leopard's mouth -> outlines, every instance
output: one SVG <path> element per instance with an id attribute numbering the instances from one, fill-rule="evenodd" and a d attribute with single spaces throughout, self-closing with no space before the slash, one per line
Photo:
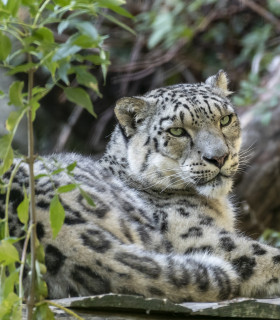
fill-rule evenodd
<path id="1" fill-rule="evenodd" d="M 204 185 L 216 183 L 214 184 L 218 185 L 224 182 L 223 180 L 225 179 L 229 179 L 232 177 L 227 175 L 226 175 L 222 173 L 219 171 L 215 176 L 210 179 L 207 179 L 206 176 L 203 180 L 203 176 L 201 179 L 201 177 L 196 179 L 196 185 L 200 186 Z"/>

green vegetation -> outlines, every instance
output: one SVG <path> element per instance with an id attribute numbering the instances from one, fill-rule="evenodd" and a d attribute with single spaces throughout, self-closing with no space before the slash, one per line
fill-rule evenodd
<path id="1" fill-rule="evenodd" d="M 95 205 L 87 194 L 75 181 L 72 175 L 75 163 L 65 167 L 57 163 L 57 169 L 53 171 L 48 170 L 48 166 L 41 159 L 47 170 L 47 174 L 34 177 L 33 166 L 35 160 L 33 126 L 41 99 L 49 93 L 55 85 L 60 87 L 68 100 L 87 110 L 92 115 L 96 117 L 88 90 L 92 90 L 101 97 L 97 80 L 91 73 L 91 69 L 100 64 L 104 80 L 106 77 L 110 54 L 102 46 L 107 35 L 101 35 L 92 22 L 100 15 L 133 33 L 131 29 L 110 14 L 110 10 L 126 17 L 133 17 L 122 7 L 123 1 L 119 0 L 98 1 L 82 0 L 51 0 L 24 1 L 10 0 L 0 2 L 0 58 L 2 62 L 1 66 L 7 70 L 9 75 L 26 74 L 26 84 L 22 81 L 16 80 L 12 83 L 7 94 L 9 98 L 9 104 L 14 106 L 15 110 L 11 112 L 6 122 L 7 134 L 0 138 L 0 175 L 4 174 L 11 166 L 14 160 L 14 154 L 12 143 L 19 124 L 23 118 L 27 118 L 28 126 L 28 155 L 20 157 L 10 175 L 8 185 L 1 181 L 1 192 L 6 194 L 6 208 L 4 217 L 0 221 L 0 319 L 22 319 L 22 303 L 24 299 L 23 276 L 23 270 L 26 263 L 30 270 L 30 277 L 27 304 L 27 319 L 54 319 L 53 315 L 48 306 L 50 302 L 45 300 L 48 290 L 43 278 L 46 268 L 44 262 L 44 251 L 36 236 L 35 180 L 47 175 L 52 182 L 52 176 L 62 171 L 66 172 L 72 179 L 73 183 L 63 186 L 56 190 L 50 205 L 50 221 L 54 238 L 56 237 L 63 223 L 65 214 L 64 209 L 60 203 L 59 194 L 78 188 L 90 205 Z M 17 208 L 19 220 L 24 224 L 25 237 L 19 238 L 9 236 L 8 219 L 8 207 L 12 182 L 21 162 L 26 162 L 29 168 L 29 190 L 24 190 L 24 198 Z M 34 83 L 36 73 L 43 71 L 46 76 L 45 80 L 38 85 Z M 13 244 L 24 239 L 23 253 L 21 257 Z M 68 36 L 65 41 L 57 41 L 55 34 L 61 37 Z M 31 254 L 27 254 L 27 248 L 30 241 Z M 6 94 L 1 91 L 2 97 Z"/>

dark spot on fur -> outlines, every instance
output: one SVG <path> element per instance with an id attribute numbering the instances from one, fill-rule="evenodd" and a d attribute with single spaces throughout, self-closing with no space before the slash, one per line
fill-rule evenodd
<path id="1" fill-rule="evenodd" d="M 267 253 L 267 252 L 263 247 L 262 249 L 261 245 L 257 244 L 252 244 L 253 252 L 254 255 L 263 255 Z"/>
<path id="2" fill-rule="evenodd" d="M 49 244 L 46 248 L 45 251 L 46 257 L 45 262 L 46 260 L 46 266 L 49 273 L 49 274 L 54 275 L 56 275 L 59 271 L 60 269 L 63 265 L 66 258 L 66 256 L 62 254 L 62 252 L 57 248 Z"/>
<path id="3" fill-rule="evenodd" d="M 82 241 L 83 239 L 83 244 L 93 250 L 99 253 L 104 253 L 111 248 L 111 244 L 109 240 L 107 240 L 102 232 L 98 230 L 87 230 L 86 233 L 82 233 L 81 236 Z"/>
<path id="4" fill-rule="evenodd" d="M 86 222 L 86 220 L 79 216 L 69 216 L 69 215 L 65 217 L 64 223 L 68 225 L 82 224 Z"/>
<path id="5" fill-rule="evenodd" d="M 274 278 L 270 279 L 267 283 L 268 285 L 271 284 L 276 284 L 280 281 L 276 278 Z"/>
<path id="6" fill-rule="evenodd" d="M 115 259 L 118 261 L 123 264 L 144 274 L 151 278 L 155 279 L 159 277 L 161 269 L 158 265 L 152 258 L 143 256 L 139 256 L 134 254 L 128 253 L 120 252 L 115 254 Z"/>
<path id="7" fill-rule="evenodd" d="M 190 213 L 186 211 L 186 209 L 182 207 L 178 208 L 177 210 L 181 216 L 188 217 L 189 217 Z"/>
<path id="8" fill-rule="evenodd" d="M 135 209 L 130 203 L 126 201 L 122 201 L 121 206 L 122 204 L 122 209 L 123 207 L 124 211 L 128 212 L 132 212 L 136 210 Z"/>
<path id="9" fill-rule="evenodd" d="M 164 233 L 168 231 L 168 219 L 167 219 L 168 217 L 167 213 L 163 211 L 164 212 L 160 212 L 161 222 L 160 227 L 160 231 Z"/>
<path id="10" fill-rule="evenodd" d="M 228 299 L 230 294 L 232 294 L 232 290 L 230 281 L 227 274 L 222 268 L 218 267 L 212 267 L 212 270 L 214 274 L 216 282 L 218 283 L 219 291 L 219 300 L 224 300 Z"/>
<path id="11" fill-rule="evenodd" d="M 140 236 L 142 242 L 145 243 L 149 243 L 151 239 L 150 238 L 150 233 L 148 232 L 147 231 L 145 227 L 146 226 L 140 225 L 139 225 L 137 229 L 138 232 Z"/>
<path id="12" fill-rule="evenodd" d="M 42 241 L 40 240 L 44 237 L 45 233 L 44 227 L 42 223 L 41 222 L 37 222 L 36 229 L 37 236 L 40 241 Z"/>
<path id="13" fill-rule="evenodd" d="M 280 262 L 280 255 L 277 255 L 272 258 L 274 264 L 279 264 Z"/>
<path id="14" fill-rule="evenodd" d="M 10 193 L 10 202 L 12 202 L 13 206 L 13 213 L 14 213 L 18 212 L 16 210 L 19 204 L 23 201 L 24 197 L 23 192 L 20 190 L 16 189 L 12 189 Z"/>
<path id="15" fill-rule="evenodd" d="M 183 264 L 180 264 L 180 266 L 174 265 L 174 261 L 170 259 L 169 259 L 168 278 L 171 284 L 172 283 L 175 287 L 180 288 L 185 287 L 190 283 L 191 277 L 191 276 L 186 268 Z"/>
<path id="16" fill-rule="evenodd" d="M 219 240 L 219 245 L 224 251 L 229 252 L 230 252 L 236 248 L 236 246 L 233 240 L 229 237 L 221 237 Z"/>
<path id="17" fill-rule="evenodd" d="M 154 143 L 155 151 L 158 152 L 158 140 L 155 138 L 153 138 Z"/>
<path id="18" fill-rule="evenodd" d="M 239 275 L 243 280 L 247 280 L 253 275 L 254 271 L 254 267 L 256 266 L 256 262 L 255 258 L 251 258 L 246 256 L 247 255 L 244 255 L 240 257 L 233 260 L 232 259 L 232 264 L 235 269 Z"/>
<path id="19" fill-rule="evenodd" d="M 149 136 L 144 144 L 144 146 L 147 146 L 150 142 L 150 136 Z"/>
<path id="20" fill-rule="evenodd" d="M 201 264 L 198 264 L 195 274 L 195 282 L 197 285 L 200 291 L 205 292 L 208 290 L 209 286 L 209 280 L 208 271 L 206 267 Z"/>
<path id="21" fill-rule="evenodd" d="M 157 296 L 162 297 L 164 296 L 164 292 L 163 292 L 159 289 L 155 287 L 148 287 L 148 291 L 150 292 L 152 296 Z"/>
<path id="22" fill-rule="evenodd" d="M 188 232 L 185 232 L 187 233 L 181 235 L 181 238 L 186 239 L 184 238 L 195 237 L 201 237 L 203 235 L 203 231 L 202 228 L 198 227 L 192 227 L 190 228 L 189 228 Z"/>
<path id="23" fill-rule="evenodd" d="M 78 297 L 79 295 L 77 291 L 71 286 L 68 287 L 68 292 L 70 297 Z"/>
<path id="24" fill-rule="evenodd" d="M 212 253 L 213 251 L 213 247 L 209 246 L 202 246 L 200 247 L 191 247 L 186 250 L 184 254 L 203 253 Z"/>
<path id="25" fill-rule="evenodd" d="M 45 201 L 46 200 L 41 200 L 39 201 L 38 201 L 36 205 L 41 208 L 44 209 L 49 209 L 50 203 Z"/>
<path id="26" fill-rule="evenodd" d="M 85 288 L 88 292 L 88 293 L 93 295 L 95 294 L 99 294 L 106 293 L 110 292 L 110 282 L 99 275 L 98 273 L 94 272 L 88 267 L 77 265 L 76 265 L 71 273 L 71 277 L 72 277 L 74 281 L 76 281 L 78 286 L 81 286 Z"/>
<path id="27" fill-rule="evenodd" d="M 202 217 L 199 223 L 201 225 L 205 225 L 209 226 L 213 224 L 213 220 L 215 220 L 211 217 L 207 216 L 203 217 Z"/>
<path id="28" fill-rule="evenodd" d="M 226 235 L 230 233 L 224 229 L 220 231 L 219 234 L 222 235 Z"/>

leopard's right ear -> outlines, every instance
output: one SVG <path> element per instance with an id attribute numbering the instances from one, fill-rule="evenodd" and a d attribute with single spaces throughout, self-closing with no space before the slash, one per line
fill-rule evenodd
<path id="1" fill-rule="evenodd" d="M 148 109 L 148 105 L 146 101 L 140 98 L 132 97 L 125 97 L 118 100 L 116 104 L 114 111 L 117 118 L 121 126 L 124 130 L 127 137 L 131 137 L 134 133 L 138 124 L 145 118 L 146 113 Z"/>

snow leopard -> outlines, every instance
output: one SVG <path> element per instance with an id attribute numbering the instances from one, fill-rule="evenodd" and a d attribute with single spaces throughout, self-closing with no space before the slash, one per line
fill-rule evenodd
<path id="1" fill-rule="evenodd" d="M 45 251 L 46 272 L 44 278 L 48 287 L 48 296 L 52 299 L 110 293 L 140 295 L 145 297 L 164 298 L 177 303 L 187 301 L 217 301 L 239 297 L 269 297 L 280 294 L 280 250 L 251 239 L 235 229 L 236 211 L 231 194 L 234 176 L 238 169 L 241 140 L 240 123 L 234 107 L 229 98 L 228 75 L 222 70 L 202 83 L 174 85 L 155 89 L 141 96 L 125 97 L 117 101 L 115 108 L 117 123 L 104 154 L 98 162 L 89 157 L 73 153 L 53 154 L 37 160 L 34 166 L 37 222 L 36 226 L 37 236 Z M 28 191 L 29 179 L 28 165 L 21 163 L 13 179 L 9 205 L 9 218 L 10 236 L 23 237 L 22 225 L 17 215 L 17 208 L 24 198 L 24 189 Z M 73 178 L 79 187 L 58 195 L 65 212 L 65 220 L 57 236 L 53 237 L 49 216 L 50 203 L 56 193 L 57 188 L 73 184 Z M 5 194 L 0 194 L 1 205 L 0 218 L 4 218 Z M 61 169 L 76 164 L 70 174 L 65 170 L 57 170 L 58 163 Z M 92 206 L 81 193 L 82 188 L 93 201 Z M 4 174 L 3 179 L 7 182 L 11 177 L 11 170 Z M 20 253 L 25 239 L 23 239 L 16 244 Z"/>

